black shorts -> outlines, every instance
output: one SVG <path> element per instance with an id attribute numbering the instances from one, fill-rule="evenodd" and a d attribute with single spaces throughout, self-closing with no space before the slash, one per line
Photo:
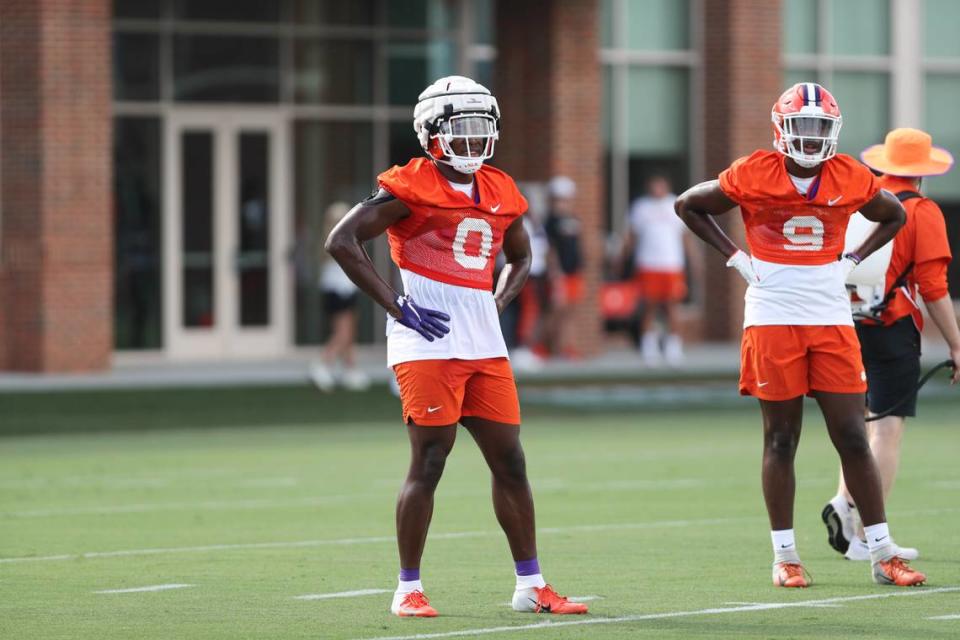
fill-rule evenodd
<path id="1" fill-rule="evenodd" d="M 888 326 L 857 324 L 857 332 L 861 345 L 862 357 L 868 382 L 867 405 L 871 413 L 878 414 L 889 409 L 902 399 L 909 396 L 892 415 L 903 417 L 916 417 L 917 394 L 916 385 L 921 373 L 920 358 L 920 335 L 911 317 L 907 316 Z"/>
<path id="2" fill-rule="evenodd" d="M 326 314 L 331 316 L 347 310 L 351 310 L 356 306 L 357 298 L 357 293 L 343 295 L 333 291 L 325 291 L 323 295 L 323 309 Z"/>

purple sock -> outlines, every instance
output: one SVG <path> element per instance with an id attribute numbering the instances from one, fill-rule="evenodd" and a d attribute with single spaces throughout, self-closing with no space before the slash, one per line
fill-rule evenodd
<path id="1" fill-rule="evenodd" d="M 516 575 L 521 576 L 527 576 L 536 575 L 541 573 L 537 558 L 533 558 L 533 559 L 515 562 Z"/>
<path id="2" fill-rule="evenodd" d="M 420 568 L 408 569 L 400 568 L 399 580 L 405 582 L 416 581 L 420 580 Z"/>

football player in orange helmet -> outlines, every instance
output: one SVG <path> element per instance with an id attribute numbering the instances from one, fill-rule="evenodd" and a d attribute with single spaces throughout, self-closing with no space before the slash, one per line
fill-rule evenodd
<path id="1" fill-rule="evenodd" d="M 438 79 L 421 94 L 414 111 L 414 128 L 426 155 L 380 174 L 378 193 L 357 205 L 332 231 L 325 246 L 351 279 L 388 312 L 388 364 L 394 368 L 400 388 L 403 416 L 411 446 L 410 468 L 398 499 L 396 517 L 401 570 L 391 609 L 398 616 L 432 617 L 438 615 L 423 593 L 419 567 L 434 504 L 434 494 L 456 437 L 458 423 L 463 425 L 477 442 L 492 473 L 494 511 L 507 537 L 515 563 L 516 583 L 512 604 L 516 611 L 562 614 L 587 612 L 586 605 L 568 601 L 543 581 L 537 558 L 533 503 L 521 445 L 519 400 L 497 315 L 521 290 L 530 268 L 530 243 L 521 219 L 528 205 L 509 175 L 483 163 L 492 156 L 499 133 L 500 108 L 488 89 L 466 77 L 454 76 Z M 386 232 L 393 260 L 400 269 L 405 294 L 399 295 L 376 271 L 362 244 Z M 493 266 L 501 249 L 507 260 L 494 289 Z"/>
<path id="2" fill-rule="evenodd" d="M 758 398 L 761 407 L 764 437 L 762 482 L 774 549 L 773 584 L 783 587 L 805 587 L 810 583 L 796 548 L 793 526 L 795 483 L 793 463 L 801 428 L 803 396 L 813 396 L 821 409 L 851 492 L 861 510 L 870 548 L 873 578 L 877 583 L 907 586 L 923 583 L 925 575 L 909 567 L 889 533 L 878 471 L 865 434 L 864 415 L 865 375 L 845 284 L 846 275 L 859 262 L 890 240 L 904 224 L 904 210 L 896 198 L 884 190 L 869 169 L 836 149 L 843 118 L 836 100 L 824 87 L 814 83 L 798 83 L 783 93 L 773 106 L 774 151 L 760 150 L 737 160 L 716 179 L 691 187 L 676 200 L 675 210 L 694 233 L 722 253 L 747 282 L 741 357 L 740 393 Z M 849 216 L 857 210 L 878 225 L 856 250 L 841 256 Z M 750 256 L 725 234 L 713 218 L 740 205 Z"/>

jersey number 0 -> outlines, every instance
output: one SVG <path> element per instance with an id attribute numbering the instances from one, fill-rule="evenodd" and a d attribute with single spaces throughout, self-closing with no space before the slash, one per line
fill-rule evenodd
<path id="1" fill-rule="evenodd" d="M 480 218 L 465 218 L 458 225 L 452 247 L 455 260 L 466 269 L 481 270 L 486 268 L 490 255 L 493 243 L 493 231 L 489 223 Z M 470 233 L 480 233 L 480 243 L 479 252 L 475 255 L 467 255 L 466 250 L 466 243 Z"/>

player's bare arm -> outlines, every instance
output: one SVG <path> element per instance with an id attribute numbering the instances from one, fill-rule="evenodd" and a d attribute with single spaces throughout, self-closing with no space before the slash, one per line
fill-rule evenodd
<path id="1" fill-rule="evenodd" d="M 728 259 L 738 252 L 738 248 L 720 227 L 713 218 L 729 211 L 737 205 L 721 189 L 718 180 L 711 180 L 693 186 L 679 196 L 675 203 L 675 211 L 693 233 L 723 254 Z"/>
<path id="2" fill-rule="evenodd" d="M 889 242 L 906 222 L 906 216 L 904 208 L 896 196 L 885 190 L 881 189 L 876 196 L 860 209 L 861 214 L 869 220 L 880 223 L 875 229 L 854 252 L 860 261 L 864 260 L 875 251 Z"/>
<path id="3" fill-rule="evenodd" d="M 500 274 L 494 294 L 498 312 L 502 312 L 519 293 L 527 279 L 529 273 L 532 257 L 529 236 L 522 223 L 522 218 L 518 217 L 507 229 L 504 234 L 502 249 L 506 263 Z"/>
<path id="4" fill-rule="evenodd" d="M 385 233 L 389 226 L 410 215 L 409 208 L 401 201 L 394 198 L 383 188 L 376 195 L 358 204 L 334 227 L 325 243 L 325 249 L 334 258 L 351 280 L 393 316 L 399 319 L 403 314 L 397 302 L 398 294 L 379 274 L 362 244 Z"/>

